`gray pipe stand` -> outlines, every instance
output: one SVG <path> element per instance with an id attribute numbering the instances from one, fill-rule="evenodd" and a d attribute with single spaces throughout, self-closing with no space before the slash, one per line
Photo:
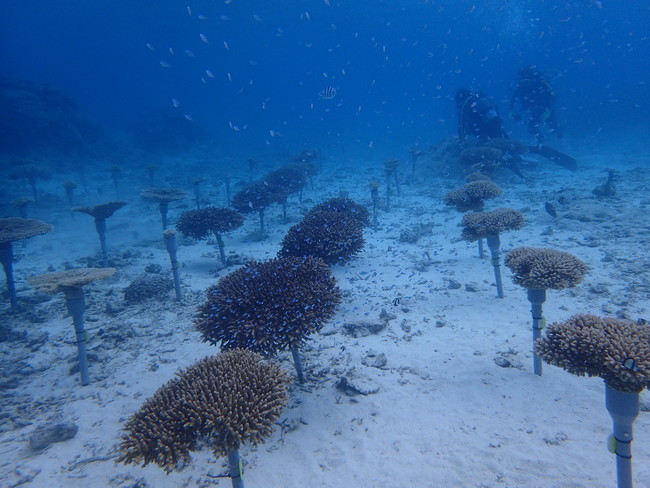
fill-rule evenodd
<path id="1" fill-rule="evenodd" d="M 6 277 L 6 285 L 10 300 L 11 308 L 12 312 L 18 310 L 17 296 L 13 271 L 13 250 L 12 243 L 10 242 L 0 245 L 0 262 L 2 263 Z"/>
<path id="2" fill-rule="evenodd" d="M 494 267 L 495 281 L 497 289 L 497 298 L 504 298 L 503 288 L 500 267 L 500 260 L 499 256 L 500 242 L 499 234 L 495 234 L 486 237 L 487 245 L 490 250 L 491 254 L 491 263 Z"/>
<path id="3" fill-rule="evenodd" d="M 546 299 L 546 289 L 527 289 L 527 293 L 528 299 L 531 304 L 533 338 L 533 347 L 536 340 L 541 337 L 541 333 L 545 326 L 545 319 L 543 316 L 542 306 Z M 534 373 L 540 376 L 542 375 L 542 360 L 538 355 L 534 354 Z"/>
<path id="4" fill-rule="evenodd" d="M 180 283 L 179 270 L 180 265 L 177 259 L 177 243 L 175 234 L 168 231 L 163 234 L 166 249 L 170 257 L 172 271 L 175 290 L 176 299 L 178 302 L 182 302 L 182 295 Z"/>
<path id="5" fill-rule="evenodd" d="M 227 455 L 231 480 L 233 488 L 244 488 L 243 475 L 243 471 L 238 450 L 230 450 Z"/>
<path id="6" fill-rule="evenodd" d="M 85 302 L 83 290 L 79 287 L 65 287 L 64 292 L 66 300 L 66 307 L 73 319 L 73 323 L 75 330 L 78 353 L 79 368 L 81 379 L 81 385 L 85 386 L 89 384 L 89 377 L 86 347 L 87 334 L 84 328 L 84 324 Z"/>
<path id="7" fill-rule="evenodd" d="M 616 459 L 618 488 L 633 488 L 632 469 L 632 458 L 633 424 L 639 413 L 639 394 L 621 392 L 612 388 L 606 384 L 605 389 L 606 407 L 613 421 L 613 433 L 610 437 L 609 447 L 611 452 L 616 455 Z"/>
<path id="8" fill-rule="evenodd" d="M 293 357 L 294 363 L 298 378 L 300 384 L 304 383 L 304 377 L 302 360 L 297 346 L 294 346 L 290 349 Z"/>
<path id="9" fill-rule="evenodd" d="M 97 232 L 99 236 L 101 248 L 102 260 L 102 267 L 108 267 L 108 261 L 106 243 L 106 219 L 95 219 L 95 223 Z"/>

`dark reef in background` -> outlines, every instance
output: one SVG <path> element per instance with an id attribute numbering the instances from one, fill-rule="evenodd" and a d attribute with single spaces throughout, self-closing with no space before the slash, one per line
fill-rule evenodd
<path id="1" fill-rule="evenodd" d="M 52 152 L 72 156 L 85 156 L 92 153 L 92 146 L 103 140 L 103 133 L 99 126 L 86 117 L 82 110 L 74 100 L 65 94 L 49 86 L 6 78 L 0 78 L 0 154 L 28 155 L 37 152 Z"/>

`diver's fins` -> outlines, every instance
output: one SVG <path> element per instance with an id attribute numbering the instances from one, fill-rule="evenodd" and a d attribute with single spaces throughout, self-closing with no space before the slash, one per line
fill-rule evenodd
<path id="1" fill-rule="evenodd" d="M 529 152 L 535 153 L 556 163 L 572 171 L 577 170 L 577 162 L 575 159 L 568 155 L 544 145 L 529 145 L 528 148 Z"/>

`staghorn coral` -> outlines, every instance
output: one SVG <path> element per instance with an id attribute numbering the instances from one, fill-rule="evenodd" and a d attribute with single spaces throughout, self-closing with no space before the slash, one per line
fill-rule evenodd
<path id="1" fill-rule="evenodd" d="M 307 180 L 307 173 L 297 164 L 283 167 L 268 174 L 264 180 L 265 182 L 274 187 L 281 188 L 286 195 L 296 193 L 302 190 Z"/>
<path id="2" fill-rule="evenodd" d="M 285 192 L 283 188 L 264 182 L 255 182 L 243 188 L 233 196 L 231 204 L 234 209 L 244 214 L 258 211 L 262 211 L 274 203 L 281 203 L 285 197 Z"/>
<path id="3" fill-rule="evenodd" d="M 327 264 L 344 263 L 362 250 L 365 242 L 363 236 L 363 228 L 356 217 L 349 217 L 343 213 L 332 211 L 322 210 L 308 213 L 301 222 L 291 227 L 283 239 L 281 249 L 277 255 L 281 257 L 294 256 L 314 256 L 320 258 Z"/>
<path id="4" fill-rule="evenodd" d="M 204 239 L 212 233 L 219 234 L 235 230 L 243 225 L 244 219 L 240 213 L 232 209 L 215 207 L 205 207 L 200 209 L 192 210 L 187 211 L 181 214 L 176 224 L 176 229 L 184 235 L 200 240 Z"/>
<path id="5" fill-rule="evenodd" d="M 477 212 L 464 214 L 461 224 L 464 227 L 462 233 L 462 239 L 469 241 L 475 241 L 479 239 L 498 234 L 507 230 L 517 230 L 524 226 L 524 217 L 521 212 L 508 208 L 502 208 L 489 212 Z"/>
<path id="6" fill-rule="evenodd" d="M 278 351 L 297 347 L 305 341 L 308 335 L 319 330 L 334 313 L 342 298 L 341 293 L 328 267 L 322 260 L 312 257 L 286 257 L 260 262 L 254 261 L 221 278 L 218 283 L 207 291 L 207 300 L 200 308 L 195 323 L 205 341 L 215 344 L 219 343 L 223 349 L 243 347 L 265 354 L 271 355 Z"/>
<path id="7" fill-rule="evenodd" d="M 254 212 L 258 212 L 260 225 L 260 235 L 264 236 L 265 230 L 264 217 L 264 213 L 267 207 L 274 203 L 283 203 L 286 199 L 286 193 L 284 189 L 275 185 L 272 185 L 266 182 L 256 182 L 250 184 L 242 189 L 233 196 L 231 202 L 231 206 L 236 210 L 244 214 Z"/>
<path id="8" fill-rule="evenodd" d="M 342 214 L 355 220 L 363 227 L 367 227 L 370 226 L 370 213 L 367 207 L 357 203 L 348 198 L 333 198 L 317 204 L 306 214 L 308 215 L 324 211 L 336 212 Z M 378 187 L 378 183 L 371 183 L 371 188 L 375 188 Z"/>
<path id="9" fill-rule="evenodd" d="M 183 371 L 156 391 L 126 423 L 120 445 L 120 455 L 117 461 L 127 464 L 134 463 L 156 463 L 168 472 L 183 466 L 190 458 L 189 452 L 197 450 L 205 440 L 217 456 L 224 456 L 246 443 L 256 445 L 265 441 L 271 434 L 275 423 L 287 402 L 287 376 L 277 363 L 264 361 L 260 355 L 243 349 L 234 349 L 202 360 Z"/>
<path id="10" fill-rule="evenodd" d="M 236 211 L 228 208 L 208 207 L 200 209 L 187 211 L 182 214 L 177 222 L 176 228 L 185 236 L 189 236 L 198 239 L 203 239 L 211 233 L 213 233 L 217 241 L 221 260 L 223 264 L 227 263 L 225 252 L 225 244 L 223 240 L 222 234 L 229 231 L 236 229 L 242 226 L 244 221 L 244 217 Z"/>
<path id="11" fill-rule="evenodd" d="M 577 314 L 562 322 L 551 324 L 548 328 L 545 337 L 538 339 L 535 344 L 535 353 L 548 363 L 562 368 L 573 374 L 580 376 L 597 376 L 603 378 L 606 384 L 616 390 L 628 393 L 637 393 L 650 386 L 650 326 L 632 322 L 586 314 Z"/>
<path id="12" fill-rule="evenodd" d="M 570 253 L 544 248 L 520 247 L 512 250 L 505 255 L 504 264 L 512 270 L 514 283 L 529 289 L 554 289 L 558 290 L 575 286 L 583 281 L 587 268 L 586 264 Z"/>
<path id="13" fill-rule="evenodd" d="M 503 191 L 500 187 L 490 180 L 476 180 L 468 183 L 461 188 L 449 191 L 443 198 L 445 205 L 454 207 L 461 212 L 466 212 L 471 210 L 480 211 L 484 208 L 484 200 L 494 198 L 500 195 Z"/>

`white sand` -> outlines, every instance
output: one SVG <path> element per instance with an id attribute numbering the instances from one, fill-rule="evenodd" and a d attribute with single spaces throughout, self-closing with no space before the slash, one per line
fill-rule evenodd
<path id="1" fill-rule="evenodd" d="M 346 297 L 334 319 L 303 350 L 308 382 L 291 388 L 290 402 L 272 439 L 256 448 L 242 447 L 247 487 L 419 487 L 602 488 L 615 486 L 615 458 L 605 447 L 612 424 L 604 405 L 604 384 L 598 378 L 579 378 L 546 364 L 542 378 L 532 374 L 530 313 L 525 291 L 512 283 L 508 269 L 503 268 L 505 299 L 497 299 L 490 260 L 477 258 L 476 246 L 459 240 L 461 214 L 441 205 L 443 193 L 462 184 L 460 178 L 432 182 L 430 173 L 412 185 L 403 185 L 390 213 L 380 212 L 380 229 L 366 231 L 366 249 L 353 262 L 332 269 Z M 155 205 L 138 199 L 136 182 L 121 198 L 133 202 L 108 220 L 110 256 L 128 252 L 132 256 L 120 260 L 117 277 L 87 287 L 87 327 L 91 336 L 91 385 L 80 388 L 78 375 L 68 373 L 76 357 L 72 328 L 60 295 L 34 309 L 45 322 L 32 324 L 23 316 L 2 315 L 18 331 L 26 330 L 29 337 L 46 331 L 50 338 L 33 353 L 26 342 L 0 343 L 4 365 L 28 364 L 36 371 L 20 377 L 16 388 L 4 390 L 0 442 L 0 487 L 185 487 L 230 486 L 230 480 L 210 477 L 224 473 L 224 460 L 214 458 L 208 449 L 195 453 L 186 469 L 167 475 L 156 466 L 123 466 L 112 461 L 125 419 L 177 371 L 218 350 L 202 342 L 191 321 L 206 287 L 217 282 L 211 270 L 219 255 L 208 242 L 182 243 L 179 250 L 186 305 L 152 302 L 126 307 L 112 315 L 105 313 L 107 303 L 122 307 L 122 290 L 152 262 L 169 271 L 168 257 L 159 240 L 160 222 Z M 573 290 L 550 291 L 544 309 L 548 322 L 564 320 L 576 312 L 649 318 L 650 256 L 647 252 L 650 169 L 643 144 L 636 153 L 609 147 L 607 152 L 581 149 L 579 170 L 573 174 L 545 161 L 525 167 L 526 182 L 504 171 L 495 177 L 505 194 L 487 204 L 489 209 L 505 206 L 523 211 L 528 221 L 523 230 L 502 234 L 502 251 L 523 245 L 558 248 L 573 253 L 589 265 L 587 280 Z M 57 231 L 17 247 L 16 272 L 19 278 L 61 268 L 65 262 L 81 267 L 98 246 L 91 217 L 79 214 L 71 221 L 61 201 L 59 208 L 36 209 L 33 216 L 54 223 Z M 374 177 L 383 183 L 380 161 L 358 171 L 327 169 L 315 179 L 315 191 L 307 190 L 305 208 L 343 192 L 361 203 L 370 204 L 368 184 Z M 290 222 L 281 222 L 279 207 L 268 210 L 269 239 L 255 243 L 244 238 L 257 226 L 255 215 L 248 217 L 244 227 L 226 238 L 226 250 L 252 259 L 273 258 L 288 227 L 301 218 L 295 198 L 290 207 Z M 635 422 L 634 476 L 637 487 L 650 487 L 650 415 L 645 410 Z M 75 437 L 36 453 L 29 450 L 28 437 L 39 422 L 72 421 L 80 428 Z M 397 316 L 377 335 L 355 338 L 342 334 L 343 323 L 378 320 L 382 309 Z M 612 164 L 619 168 L 618 199 L 598 200 L 590 194 Z M 348 396 L 334 387 L 343 374 L 380 386 L 377 394 Z M 399 242 L 400 232 L 421 223 L 433 223 L 432 233 L 413 244 Z M 386 355 L 387 363 L 383 370 L 361 364 L 369 351 Z M 542 209 L 546 200 L 556 201 L 561 194 L 566 198 L 555 221 Z M 80 195 L 84 205 L 113 200 L 109 181 L 102 196 Z M 206 183 L 205 192 L 218 205 L 223 204 L 223 190 Z M 183 207 L 172 202 L 169 213 L 173 222 Z M 294 373 L 289 353 L 279 357 L 288 371 Z M 500 367 L 494 362 L 499 356 L 508 359 L 513 367 Z M 450 280 L 457 280 L 462 288 L 449 289 Z M 32 295 L 23 283 L 19 296 Z M 54 182 L 45 191 L 59 192 Z"/>

